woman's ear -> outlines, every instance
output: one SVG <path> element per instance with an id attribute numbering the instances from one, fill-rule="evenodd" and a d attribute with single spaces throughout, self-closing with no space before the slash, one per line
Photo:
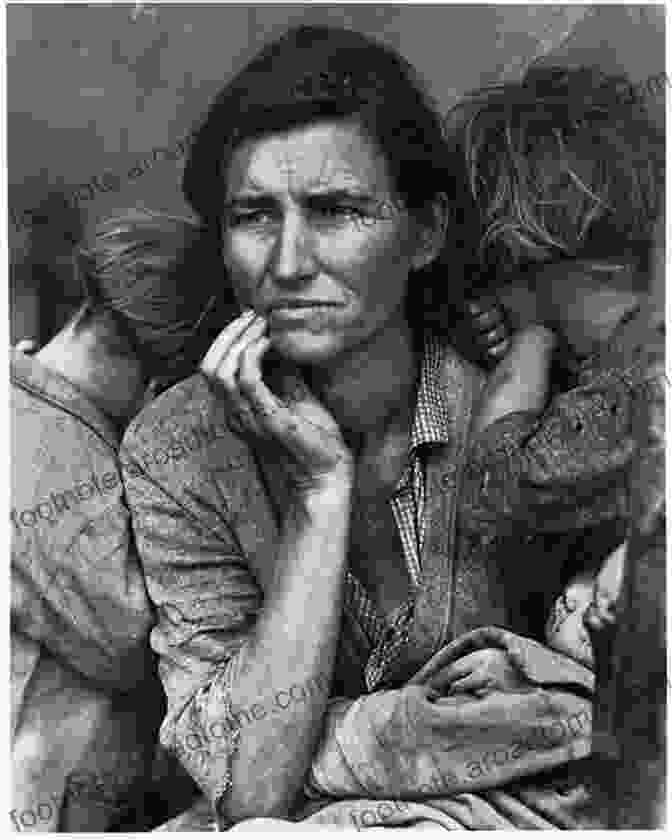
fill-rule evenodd
<path id="1" fill-rule="evenodd" d="M 412 259 L 412 269 L 417 270 L 427 267 L 438 257 L 444 247 L 450 213 L 450 207 L 446 193 L 439 193 L 433 201 L 415 215 L 418 234 L 415 253 Z"/>

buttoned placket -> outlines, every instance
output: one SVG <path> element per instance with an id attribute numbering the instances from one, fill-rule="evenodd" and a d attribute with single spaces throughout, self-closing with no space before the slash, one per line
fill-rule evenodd
<path id="1" fill-rule="evenodd" d="M 415 589 L 419 586 L 421 577 L 420 551 L 421 547 L 420 531 L 418 527 L 418 510 L 417 487 L 414 487 L 414 472 L 422 467 L 416 454 L 411 454 L 411 461 L 404 470 L 392 496 L 389 500 L 403 549 L 404 558 L 410 578 Z"/>
<path id="2" fill-rule="evenodd" d="M 458 360 L 453 360 L 445 384 L 446 392 L 451 404 L 449 438 L 444 443 L 428 446 L 425 461 L 425 495 L 423 515 L 425 532 L 421 555 L 421 584 L 415 608 L 415 618 L 410 639 L 419 658 L 432 652 L 449 639 L 454 617 L 453 593 L 456 570 L 456 521 L 460 486 L 466 458 L 473 408 L 485 381 L 479 372 L 467 368 Z"/>
<path id="3" fill-rule="evenodd" d="M 414 590 L 409 603 L 409 622 L 396 626 L 389 626 L 375 645 L 365 669 L 370 689 L 389 674 L 402 651 L 397 642 L 406 637 L 403 660 L 424 662 L 450 633 L 455 544 L 455 522 L 460 478 L 468 442 L 472 408 L 484 382 L 484 375 L 437 341 L 431 339 L 426 346 L 408 462 L 389 501 L 402 546 L 405 563 Z M 362 586 L 348 587 L 351 594 L 348 600 L 361 598 Z M 397 652 L 388 658 L 380 647 L 390 644 Z M 360 608 L 376 610 L 365 596 L 366 606 Z M 352 603 L 356 615 L 359 609 Z"/>

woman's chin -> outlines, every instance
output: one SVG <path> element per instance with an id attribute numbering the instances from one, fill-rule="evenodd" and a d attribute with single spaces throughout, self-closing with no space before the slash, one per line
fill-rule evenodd
<path id="1" fill-rule="evenodd" d="M 272 345 L 279 355 L 299 365 L 316 365 L 325 364 L 336 358 L 343 350 L 343 343 L 334 336 L 329 334 L 317 334 L 300 331 L 271 331 Z"/>

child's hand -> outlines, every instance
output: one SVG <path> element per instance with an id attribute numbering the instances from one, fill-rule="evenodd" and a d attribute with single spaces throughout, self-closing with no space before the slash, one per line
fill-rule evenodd
<path id="1" fill-rule="evenodd" d="M 460 353 L 473 362 L 489 369 L 496 365 L 509 351 L 511 344 L 511 329 L 507 312 L 497 297 L 491 294 L 478 298 L 469 298 L 458 304 L 461 315 L 454 327 L 452 341 Z"/>
<path id="2" fill-rule="evenodd" d="M 495 648 L 486 648 L 466 655 L 441 669 L 430 681 L 430 698 L 434 699 L 441 695 L 470 692 L 480 697 L 484 696 L 494 691 L 516 691 L 525 685 L 522 674 L 511 662 L 506 651 Z"/>

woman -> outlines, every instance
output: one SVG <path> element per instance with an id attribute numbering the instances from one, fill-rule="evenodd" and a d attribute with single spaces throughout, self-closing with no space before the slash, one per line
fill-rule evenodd
<path id="1" fill-rule="evenodd" d="M 261 816 L 351 823 L 339 797 L 434 797 L 445 825 L 474 827 L 578 825 L 585 794 L 568 763 L 589 752 L 591 672 L 571 660 L 515 633 L 533 633 L 524 613 L 510 609 L 509 582 L 519 568 L 542 555 L 550 592 L 580 534 L 511 535 L 498 519 L 469 521 L 466 502 L 487 489 L 463 473 L 485 374 L 456 353 L 444 335 L 427 327 L 429 311 L 460 298 L 467 282 L 460 272 L 431 274 L 444 238 L 461 247 L 472 206 L 459 207 L 461 196 L 449 167 L 439 121 L 401 57 L 355 32 L 300 26 L 262 50 L 220 93 L 197 134 L 185 169 L 184 192 L 208 229 L 218 234 L 223 258 L 221 297 L 232 294 L 242 314 L 226 327 L 202 363 L 202 372 L 164 393 L 132 423 L 125 437 L 125 483 L 148 587 L 159 617 L 152 637 L 169 706 L 160 739 L 179 756 L 225 824 Z M 501 677 L 506 692 L 487 698 L 488 712 L 465 693 L 449 698 L 445 683 L 463 677 L 462 655 L 500 674 L 503 651 L 516 660 L 516 678 Z M 192 446 L 197 429 L 213 429 L 208 446 Z M 412 809 L 396 811 L 397 823 L 423 818 Z M 465 732 L 458 761 L 448 742 Z M 529 774 L 546 769 L 543 781 Z"/>
<path id="2" fill-rule="evenodd" d="M 189 300 L 178 304 L 174 286 L 181 272 L 190 271 L 189 256 L 203 233 L 195 222 L 136 210 L 100 224 L 79 257 L 86 298 L 71 321 L 33 357 L 15 351 L 11 359 L 12 403 L 12 697 L 13 809 L 11 816 L 17 829 L 102 831 L 123 825 L 139 828 L 166 817 L 178 803 L 149 804 L 147 797 L 163 702 L 147 637 L 154 618 L 132 539 L 119 469 L 118 450 L 123 428 L 142 404 L 149 381 L 201 355 L 208 343 L 207 314 L 213 309 L 210 291 L 193 281 Z M 183 804 L 189 802 L 189 787 L 182 778 Z M 165 777 L 166 796 L 172 782 Z"/>

